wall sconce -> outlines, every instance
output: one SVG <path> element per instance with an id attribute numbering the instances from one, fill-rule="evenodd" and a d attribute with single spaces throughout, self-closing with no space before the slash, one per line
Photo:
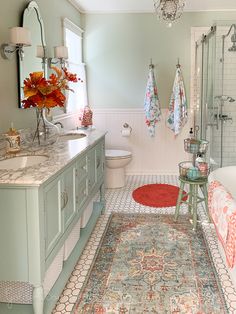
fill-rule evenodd
<path id="1" fill-rule="evenodd" d="M 11 28 L 10 29 L 10 43 L 5 43 L 1 45 L 1 51 L 2 57 L 5 59 L 9 59 L 9 61 L 12 57 L 14 52 L 18 51 L 21 60 L 23 60 L 24 55 L 24 51 L 22 47 L 31 46 L 31 35 L 29 29 L 24 27 L 13 27 Z"/>
<path id="2" fill-rule="evenodd" d="M 65 65 L 66 59 L 68 59 L 68 47 L 64 46 L 57 46 L 55 47 L 54 48 L 54 58 L 48 58 L 48 63 L 49 67 L 50 67 L 55 64 L 60 63 L 63 68 Z"/>

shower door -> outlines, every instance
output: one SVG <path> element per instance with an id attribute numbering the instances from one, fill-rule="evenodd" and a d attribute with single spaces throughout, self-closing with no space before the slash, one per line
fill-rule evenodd
<path id="1" fill-rule="evenodd" d="M 236 165 L 236 100 L 235 102 L 236 96 L 236 24 L 232 23 L 231 25 L 217 27 L 220 38 L 219 45 L 221 49 L 221 67 L 221 88 L 222 92 L 221 97 L 221 108 L 218 119 L 220 127 L 220 167 L 228 166 L 232 165 Z"/>
<path id="2" fill-rule="evenodd" d="M 209 32 L 198 41 L 196 47 L 196 60 L 195 64 L 196 74 L 196 79 L 195 108 L 197 108 L 195 116 L 195 124 L 199 125 L 200 129 L 200 137 L 206 139 L 210 142 L 207 156 L 212 165 L 213 169 L 219 167 L 232 165 L 236 165 L 236 151 L 235 147 L 236 139 L 236 51 L 236 25 L 232 24 L 228 26 L 217 25 L 211 28 Z"/>
<path id="3" fill-rule="evenodd" d="M 209 141 L 209 148 L 207 154 L 208 160 L 211 156 L 212 160 L 215 157 L 212 143 L 211 138 L 212 140 L 213 129 L 216 125 L 215 116 L 217 114 L 218 106 L 216 101 L 215 103 L 215 78 L 216 64 L 215 60 L 216 48 L 216 44 L 215 27 L 212 27 L 207 34 L 203 34 L 200 40 L 196 44 L 195 66 L 196 76 L 196 89 L 195 100 L 196 106 L 195 121 L 195 125 L 199 126 L 199 138 L 205 139 Z"/>

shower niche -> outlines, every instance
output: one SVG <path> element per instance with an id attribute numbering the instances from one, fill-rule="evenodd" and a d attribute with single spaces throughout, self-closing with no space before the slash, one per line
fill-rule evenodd
<path id="1" fill-rule="evenodd" d="M 236 22 L 228 21 L 230 22 L 217 23 L 210 28 L 207 32 L 203 33 L 195 43 L 195 65 L 194 88 L 194 123 L 200 127 L 200 136 L 210 142 L 208 156 L 213 169 L 225 166 L 236 165 L 236 96 Z"/>

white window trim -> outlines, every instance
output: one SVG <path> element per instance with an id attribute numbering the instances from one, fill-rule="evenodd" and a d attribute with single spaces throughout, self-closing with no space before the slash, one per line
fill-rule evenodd
<path id="1" fill-rule="evenodd" d="M 75 33 L 82 38 L 83 38 L 83 36 L 84 30 L 67 18 L 62 18 L 63 37 L 63 42 L 64 46 L 66 43 L 66 39 L 65 41 L 66 36 L 66 32 L 65 30 L 66 28 L 70 30 Z M 64 108 L 64 112 L 63 113 L 54 115 L 54 118 L 57 120 L 66 119 L 70 117 L 73 117 L 75 113 L 67 112 L 67 103 Z M 80 63 L 85 66 L 85 64 L 84 62 Z M 83 58 L 83 53 L 82 56 Z"/>
<path id="2" fill-rule="evenodd" d="M 84 30 L 82 29 L 77 25 L 67 18 L 63 18 L 62 22 L 63 26 L 63 38 L 65 42 L 65 28 L 66 28 L 77 34 L 78 36 L 83 37 Z"/>

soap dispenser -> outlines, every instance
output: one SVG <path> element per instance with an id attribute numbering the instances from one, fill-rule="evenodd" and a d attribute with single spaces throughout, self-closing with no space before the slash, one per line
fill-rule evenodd
<path id="1" fill-rule="evenodd" d="M 15 129 L 13 128 L 13 124 L 11 124 L 11 126 L 7 133 L 5 135 L 7 143 L 7 153 L 15 153 L 20 151 L 20 136 L 19 132 Z"/>

